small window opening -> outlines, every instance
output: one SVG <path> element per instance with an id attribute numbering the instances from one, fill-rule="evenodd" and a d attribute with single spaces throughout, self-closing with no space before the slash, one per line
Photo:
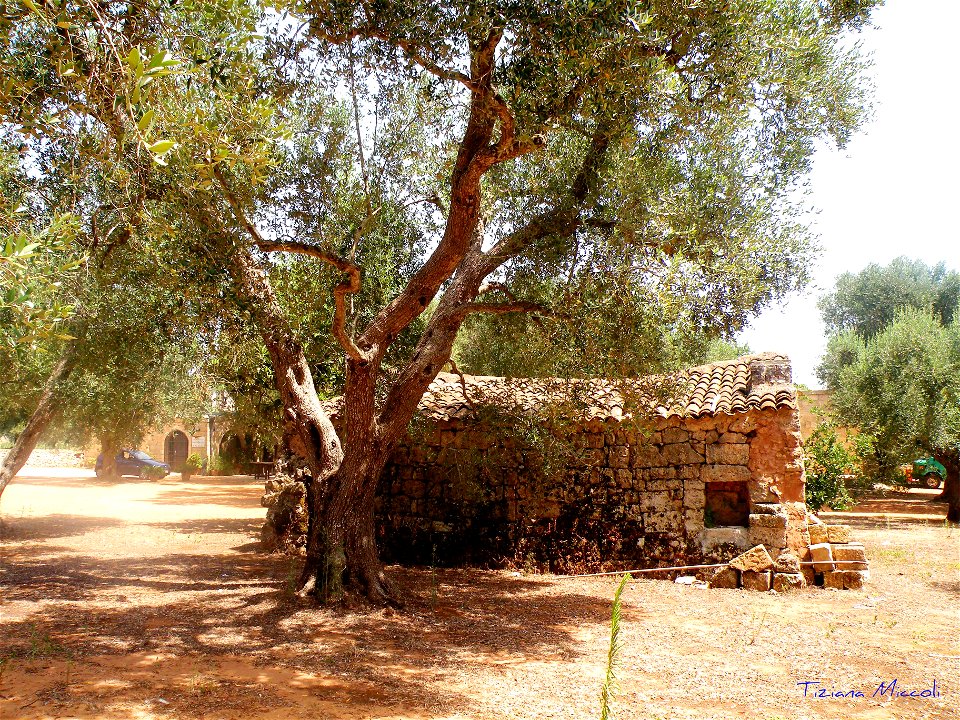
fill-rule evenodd
<path id="1" fill-rule="evenodd" d="M 705 500 L 704 523 L 706 527 L 739 526 L 748 527 L 750 509 L 749 494 L 746 482 L 707 482 L 705 489 Z"/>

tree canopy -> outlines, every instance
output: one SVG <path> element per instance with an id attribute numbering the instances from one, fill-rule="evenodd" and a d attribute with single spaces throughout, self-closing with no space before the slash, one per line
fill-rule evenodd
<path id="1" fill-rule="evenodd" d="M 885 266 L 871 263 L 859 273 L 844 273 L 838 277 L 834 290 L 823 297 L 819 304 L 828 335 L 835 336 L 849 329 L 867 340 L 873 337 L 894 321 L 897 312 L 904 308 L 929 310 L 940 323 L 946 325 L 957 317 L 957 309 L 960 304 L 960 273 L 948 270 L 943 262 L 931 267 L 920 261 L 901 256 Z"/>
<path id="2" fill-rule="evenodd" d="M 636 374 L 672 355 L 646 352 L 661 338 L 711 337 L 737 329 L 752 312 L 805 282 L 813 249 L 793 194 L 818 140 L 847 141 L 869 105 L 863 57 L 845 34 L 864 25 L 875 0 L 746 0 L 696 3 L 662 2 L 310 2 L 265 6 L 239 0 L 169 3 L 114 2 L 9 6 L 2 19 L 0 118 L 4 134 L 26 144 L 25 162 L 72 188 L 54 210 L 79 217 L 83 247 L 90 253 L 137 252 L 188 280 L 205 304 L 260 335 L 272 367 L 286 443 L 313 474 L 311 528 L 302 586 L 324 594 L 342 580 L 381 600 L 393 594 L 377 560 L 372 500 L 380 472 L 433 378 L 449 362 L 457 336 L 468 317 L 540 316 L 520 330 L 538 332 L 541 346 L 568 360 L 554 364 L 564 374 Z M 343 394 L 337 427 L 319 401 L 327 382 Z M 226 319 L 209 327 L 213 336 L 231 330 Z"/>

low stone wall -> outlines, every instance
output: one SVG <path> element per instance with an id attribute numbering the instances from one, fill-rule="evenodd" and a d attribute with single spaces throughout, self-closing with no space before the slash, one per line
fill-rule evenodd
<path id="1" fill-rule="evenodd" d="M 567 434 L 560 444 L 568 449 L 555 456 L 481 424 L 456 420 L 438 422 L 431 431 L 399 448 L 383 476 L 378 495 L 382 551 L 387 560 L 407 563 L 440 564 L 520 565 L 558 572 L 593 570 L 627 566 L 648 567 L 728 560 L 755 544 L 763 544 L 774 558 L 786 549 L 806 560 L 810 544 L 803 501 L 803 469 L 796 412 L 789 408 L 690 419 L 672 416 L 638 430 L 613 419 L 588 421 Z"/>

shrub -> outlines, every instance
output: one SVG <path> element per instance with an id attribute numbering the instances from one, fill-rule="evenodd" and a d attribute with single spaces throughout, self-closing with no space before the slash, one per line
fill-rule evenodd
<path id="1" fill-rule="evenodd" d="M 203 465 L 203 460 L 200 455 L 196 453 L 191 453 L 186 459 L 183 464 L 183 473 L 192 474 L 199 470 Z"/>
<path id="2" fill-rule="evenodd" d="M 853 502 L 845 484 L 844 476 L 855 471 L 858 464 L 855 457 L 840 440 L 836 431 L 836 425 L 831 422 L 821 422 L 806 442 L 804 450 L 806 473 L 806 504 L 815 511 L 820 510 L 825 505 L 834 510 L 843 510 Z"/>

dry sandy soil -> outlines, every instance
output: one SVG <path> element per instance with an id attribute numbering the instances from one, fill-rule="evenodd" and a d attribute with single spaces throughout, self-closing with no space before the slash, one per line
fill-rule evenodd
<path id="1" fill-rule="evenodd" d="M 609 632 L 609 606 L 616 578 L 567 579 L 502 572 L 390 568 L 409 594 L 407 608 L 398 612 L 361 607 L 325 609 L 298 600 L 289 590 L 296 568 L 288 558 L 260 554 L 256 540 L 264 511 L 259 506 L 260 487 L 248 478 L 198 478 L 183 484 L 176 475 L 160 483 L 98 481 L 86 470 L 28 468 L 3 494 L 0 644 L 0 716 L 5 720 L 36 718 L 294 718 L 595 718 Z M 788 595 L 700 589 L 660 580 L 633 581 L 624 596 L 624 643 L 615 709 L 619 719 L 718 718 L 803 719 L 960 718 L 960 530 L 945 527 L 942 506 L 930 503 L 927 490 L 867 501 L 846 516 L 872 557 L 872 581 L 863 592 L 810 589 Z M 897 679 L 897 690 L 930 689 L 935 679 L 940 698 L 870 697 L 880 683 Z M 835 691 L 862 691 L 864 698 L 817 698 L 803 695 L 802 681 Z"/>

